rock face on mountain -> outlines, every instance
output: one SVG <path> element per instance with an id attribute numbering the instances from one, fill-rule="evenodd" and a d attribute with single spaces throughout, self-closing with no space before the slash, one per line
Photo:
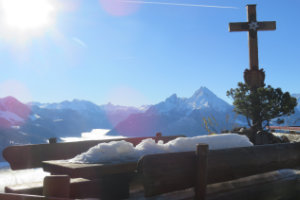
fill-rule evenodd
<path id="1" fill-rule="evenodd" d="M 236 116 L 233 112 L 233 107 L 218 97 L 208 89 L 204 87 L 202 87 L 194 93 L 190 98 L 181 98 L 174 94 L 169 97 L 164 101 L 152 106 L 144 113 L 140 113 L 131 115 L 125 120 L 119 123 L 109 134 L 113 135 L 136 136 L 149 136 L 153 135 L 157 132 L 161 132 L 165 135 L 183 134 L 189 136 L 199 135 L 209 133 L 207 131 L 218 132 L 224 129 L 232 129 L 237 121 L 244 123 L 246 121 L 240 116 Z"/>

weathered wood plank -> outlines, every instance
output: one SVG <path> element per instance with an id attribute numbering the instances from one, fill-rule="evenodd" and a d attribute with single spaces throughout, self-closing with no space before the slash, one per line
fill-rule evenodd
<path id="1" fill-rule="evenodd" d="M 280 199 L 291 200 L 298 199 L 299 194 L 300 190 L 300 174 L 298 170 L 287 169 L 282 171 L 274 171 L 242 178 L 230 181 L 207 185 L 207 194 L 206 199 L 209 200 L 269 200 Z M 146 197 L 141 193 L 134 193 L 130 199 L 143 200 L 170 200 L 168 199 L 177 200 L 195 200 L 195 194 L 193 188 L 190 188 L 185 190 L 176 191 L 152 197 Z"/>
<path id="2" fill-rule="evenodd" d="M 238 22 L 234 23 L 229 23 L 229 30 L 230 32 L 243 31 L 247 31 L 249 28 L 248 22 Z"/>
<path id="3" fill-rule="evenodd" d="M 207 144 L 198 144 L 196 150 L 196 171 L 195 190 L 195 200 L 204 200 L 206 199 L 206 195 L 207 177 L 207 160 L 208 148 L 209 148 Z"/>
<path id="4" fill-rule="evenodd" d="M 164 193 L 187 188 L 194 186 L 195 174 L 196 170 L 195 169 L 196 163 L 195 152 L 182 152 L 180 153 L 172 153 L 166 154 L 148 155 L 144 156 L 138 163 L 138 171 L 142 174 L 143 178 L 143 183 L 145 190 L 145 196 L 151 196 Z"/>
<path id="5" fill-rule="evenodd" d="M 276 21 L 260 21 L 262 22 L 258 22 L 258 26 L 257 30 L 266 30 L 264 31 L 272 30 L 276 30 Z"/>
<path id="6" fill-rule="evenodd" d="M 70 190 L 70 198 L 85 198 L 100 197 L 100 194 L 104 192 L 100 190 L 103 184 L 102 185 L 102 180 L 96 179 L 98 180 L 92 180 L 80 178 L 75 178 L 77 179 L 71 179 Z M 42 195 L 43 193 L 43 181 L 38 181 L 40 182 L 22 184 L 11 186 L 6 186 L 5 189 L 5 193 L 25 194 L 36 195 Z"/>
<path id="7" fill-rule="evenodd" d="M 229 31 L 232 32 L 248 31 L 249 29 L 249 22 L 237 22 L 235 23 L 229 23 Z M 257 22 L 258 24 L 257 30 L 266 30 L 264 31 L 272 30 L 276 30 L 276 22 L 274 21 L 264 21 L 260 22 Z"/>
<path id="8" fill-rule="evenodd" d="M 237 148 L 217 150 L 211 150 L 208 152 L 207 177 L 207 183 L 209 184 L 227 181 L 256 174 L 285 168 L 295 168 L 300 166 L 300 143 L 290 143 L 288 144 L 276 144 Z M 174 153 L 166 154 L 148 155 L 143 157 L 138 165 L 139 170 L 143 176 L 143 182 L 145 189 L 145 195 L 150 196 L 187 188 L 195 186 L 195 176 L 196 172 L 195 165 L 196 159 L 195 152 L 184 152 L 182 153 Z"/>
<path id="9" fill-rule="evenodd" d="M 108 175 L 134 172 L 135 169 L 136 171 L 137 162 L 120 163 L 116 164 L 90 164 L 72 163 L 65 161 L 44 161 L 43 163 L 43 167 L 44 171 L 50 172 L 52 174 L 61 175 L 66 174 L 70 176 L 72 178 L 77 178 L 82 177 L 80 178 L 94 179 L 101 178 Z"/>
<path id="10" fill-rule="evenodd" d="M 254 175 L 230 181 L 220 183 L 212 184 L 207 187 L 207 200 L 266 200 L 283 199 L 288 200 L 297 199 L 300 189 L 300 174 L 298 170 L 285 169 L 261 174 Z"/>
<path id="11" fill-rule="evenodd" d="M 69 198 L 70 196 L 70 176 L 66 175 L 50 175 L 52 176 L 47 176 L 44 178 L 43 185 L 43 196 L 50 197 Z"/>
<path id="12" fill-rule="evenodd" d="M 143 139 L 152 138 L 156 140 L 163 140 L 165 143 L 176 138 L 180 136 L 164 136 L 160 137 L 152 137 L 130 138 L 117 139 L 101 140 L 97 140 L 74 142 L 61 143 L 45 144 L 32 145 L 10 146 L 3 150 L 3 157 L 10 163 L 11 169 L 15 170 L 20 169 L 36 168 L 42 166 L 42 161 L 49 160 L 59 160 L 68 159 L 88 150 L 90 148 L 100 143 L 107 142 L 124 140 L 132 143 L 136 145 L 142 141 Z M 184 137 L 183 135 L 179 137 Z"/>

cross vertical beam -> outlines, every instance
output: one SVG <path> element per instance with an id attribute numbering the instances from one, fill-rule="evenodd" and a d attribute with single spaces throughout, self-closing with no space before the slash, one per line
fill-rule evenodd
<path id="1" fill-rule="evenodd" d="M 250 69 L 258 70 L 259 66 L 258 57 L 258 47 L 257 34 L 257 30 L 249 29 L 248 33 L 249 53 L 249 58 Z M 257 22 L 256 17 L 256 5 L 248 5 L 247 8 L 248 18 L 248 22 L 253 23 L 253 22 Z"/>

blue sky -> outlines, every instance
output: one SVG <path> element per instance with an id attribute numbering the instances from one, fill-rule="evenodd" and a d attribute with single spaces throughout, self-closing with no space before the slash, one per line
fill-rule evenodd
<path id="1" fill-rule="evenodd" d="M 111 102 L 115 104 L 139 106 L 145 104 L 154 104 L 159 102 L 174 93 L 182 97 L 189 97 L 201 86 L 205 86 L 226 101 L 231 102 L 226 96 L 226 90 L 237 86 L 237 82 L 243 81 L 243 72 L 248 66 L 248 37 L 246 32 L 229 33 L 228 28 L 228 22 L 246 22 L 246 4 L 257 4 L 257 20 L 262 21 L 277 21 L 277 31 L 260 31 L 258 37 L 260 67 L 264 68 L 266 72 L 266 83 L 292 93 L 300 93 L 299 65 L 300 47 L 300 30 L 298 26 L 300 17 L 300 2 L 291 0 L 281 1 L 277 0 L 251 1 L 223 0 L 149 0 L 125 2 L 124 12 L 120 13 L 114 5 L 106 5 L 110 2 L 116 2 L 117 6 L 119 0 L 65 0 L 55 1 L 48 0 L 54 4 L 55 11 L 51 25 L 44 27 L 36 34 L 7 30 L 2 26 L 0 30 L 0 98 L 11 94 L 24 102 L 32 101 L 49 102 L 59 102 L 64 100 L 83 99 L 99 104 Z M 220 6 L 219 8 L 213 7 L 187 6 L 177 4 Z M 155 4 L 150 2 L 157 2 L 166 4 Z"/>

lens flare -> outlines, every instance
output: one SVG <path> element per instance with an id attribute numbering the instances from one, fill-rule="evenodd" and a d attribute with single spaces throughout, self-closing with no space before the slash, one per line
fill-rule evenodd
<path id="1" fill-rule="evenodd" d="M 115 134 L 120 134 L 124 136 L 132 136 L 126 133 L 125 134 L 126 130 L 130 130 L 130 127 L 133 126 L 132 123 L 134 124 L 136 113 L 132 117 L 131 114 L 139 112 L 141 113 L 145 111 L 143 107 L 140 107 L 139 110 L 136 110 L 137 105 L 141 105 L 144 102 L 148 102 L 147 98 L 143 94 L 137 90 L 131 87 L 122 85 L 111 90 L 107 97 L 108 101 L 112 103 L 106 106 L 106 114 L 107 118 L 113 127 L 119 128 L 114 130 L 119 132 Z M 139 125 L 135 126 L 136 130 L 134 130 L 134 134 L 139 132 L 146 126 L 148 127 L 147 122 L 143 122 L 139 128 Z M 133 121 L 129 124 L 122 124 L 122 120 L 127 120 L 128 117 Z M 117 105 L 123 105 L 118 107 Z M 130 108 L 127 106 L 133 106 Z"/>
<path id="2" fill-rule="evenodd" d="M 160 132 L 162 127 L 163 127 L 163 123 L 160 121 L 159 116 L 153 113 L 148 115 L 142 114 L 138 114 L 132 115 L 124 121 L 118 124 L 114 129 L 118 134 L 127 137 L 136 137 L 155 136 L 155 132 Z"/>
<path id="3" fill-rule="evenodd" d="M 2 38 L 2 41 L 11 45 L 12 44 L 17 47 L 27 44 L 37 37 L 41 37 L 55 29 L 55 21 L 57 12 L 60 5 L 56 0 L 0 0 L 0 38 Z"/>
<path id="4" fill-rule="evenodd" d="M 140 5 L 138 4 L 131 4 L 127 3 L 122 0 L 99 0 L 101 7 L 107 12 L 112 15 L 117 16 L 124 16 L 129 15 L 133 13 L 138 9 Z"/>
<path id="5" fill-rule="evenodd" d="M 51 14 L 53 13 L 54 9 L 49 0 L 25 0 L 27 1 L 21 0 L 2 0 L 1 5 L 3 16 L 4 25 L 8 26 L 10 28 L 20 31 L 24 31 L 36 29 L 39 29 L 50 24 L 51 22 Z"/>

